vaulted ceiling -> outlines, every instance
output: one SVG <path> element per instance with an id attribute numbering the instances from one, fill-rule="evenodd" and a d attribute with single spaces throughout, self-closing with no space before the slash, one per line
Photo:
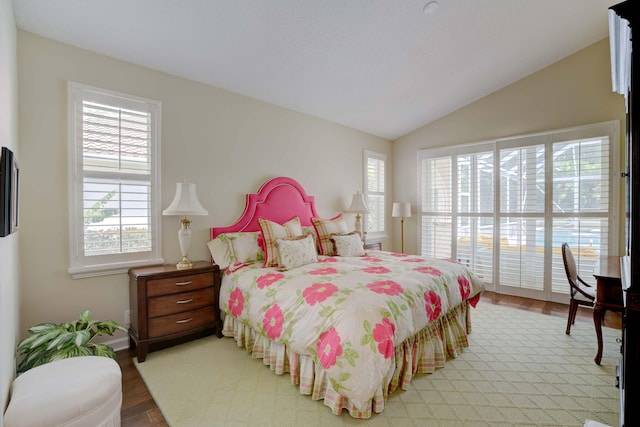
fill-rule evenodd
<path id="1" fill-rule="evenodd" d="M 58 41 L 163 72 L 197 81 L 393 140 L 607 37 L 608 33 L 607 7 L 619 2 L 612 0 L 197 0 L 13 0 L 18 28 Z"/>

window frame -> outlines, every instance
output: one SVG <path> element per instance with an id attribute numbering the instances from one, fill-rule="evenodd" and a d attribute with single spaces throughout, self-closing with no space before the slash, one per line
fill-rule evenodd
<path id="1" fill-rule="evenodd" d="M 371 232 L 367 232 L 368 228 L 369 214 L 365 214 L 363 220 L 363 230 L 367 239 L 380 240 L 388 239 L 387 225 L 388 217 L 387 213 L 388 197 L 388 169 L 387 154 L 371 150 L 365 149 L 363 152 L 363 194 L 369 210 L 371 210 L 369 199 L 370 195 L 383 196 L 383 211 L 384 217 L 382 221 L 382 230 Z M 369 159 L 373 159 L 381 161 L 384 163 L 384 175 L 383 179 L 384 185 L 384 191 L 380 192 L 373 192 L 369 191 L 368 169 Z"/>
<path id="2" fill-rule="evenodd" d="M 160 157 L 161 149 L 161 102 L 69 81 L 67 86 L 68 126 L 68 161 L 69 255 L 69 265 L 68 272 L 74 279 L 88 277 L 125 273 L 132 267 L 144 265 L 165 263 L 162 254 L 161 217 L 161 186 L 160 175 L 161 161 Z M 150 171 L 148 178 L 150 185 L 150 223 L 151 251 L 88 256 L 84 255 L 84 199 L 83 192 L 84 184 L 83 153 L 82 110 L 84 101 L 95 101 L 114 107 L 148 112 L 151 117 L 151 126 Z M 99 173 L 105 177 L 119 178 L 119 172 Z"/>

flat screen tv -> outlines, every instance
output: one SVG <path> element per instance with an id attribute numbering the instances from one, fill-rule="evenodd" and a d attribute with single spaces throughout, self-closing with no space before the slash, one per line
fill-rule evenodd
<path id="1" fill-rule="evenodd" d="M 19 172 L 16 160 L 12 151 L 6 147 L 2 147 L 0 162 L 0 237 L 5 237 L 18 229 L 18 200 Z"/>

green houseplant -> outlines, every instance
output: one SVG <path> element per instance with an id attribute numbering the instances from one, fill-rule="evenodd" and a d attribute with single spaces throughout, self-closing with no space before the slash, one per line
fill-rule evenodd
<path id="1" fill-rule="evenodd" d="M 127 331 L 125 327 L 111 320 L 101 321 L 91 320 L 91 312 L 87 310 L 80 313 L 78 319 L 70 322 L 61 324 L 47 323 L 38 324 L 28 329 L 30 336 L 20 342 L 17 349 L 19 354 L 24 357 L 20 362 L 17 370 L 19 374 L 35 367 L 56 360 L 79 356 L 103 356 L 115 359 L 115 353 L 112 347 L 104 344 L 97 344 L 92 342 L 93 337 L 105 334 L 112 335 L 116 330 Z"/>

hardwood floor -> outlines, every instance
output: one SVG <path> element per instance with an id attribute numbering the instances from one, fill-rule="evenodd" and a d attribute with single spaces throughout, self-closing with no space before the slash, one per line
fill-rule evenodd
<path id="1" fill-rule="evenodd" d="M 122 415 L 122 427 L 168 426 L 145 384 L 134 365 L 132 359 L 135 355 L 135 351 L 129 350 L 117 351 L 117 360 L 121 367 L 123 378 L 123 399 L 121 417 Z M 486 303 L 496 304 L 534 312 L 566 318 L 568 311 L 568 305 L 498 294 L 486 291 L 481 300 Z M 579 307 L 575 322 L 586 322 L 593 323 L 592 309 Z M 606 313 L 605 324 L 611 327 L 619 327 L 619 318 L 616 313 Z"/>
<path id="2" fill-rule="evenodd" d="M 121 426 L 126 427 L 168 426 L 162 414 L 157 406 L 135 366 L 132 359 L 135 357 L 135 351 L 131 350 L 122 350 L 117 352 L 117 360 L 122 370 L 122 390 L 123 396 L 121 414 Z"/>

